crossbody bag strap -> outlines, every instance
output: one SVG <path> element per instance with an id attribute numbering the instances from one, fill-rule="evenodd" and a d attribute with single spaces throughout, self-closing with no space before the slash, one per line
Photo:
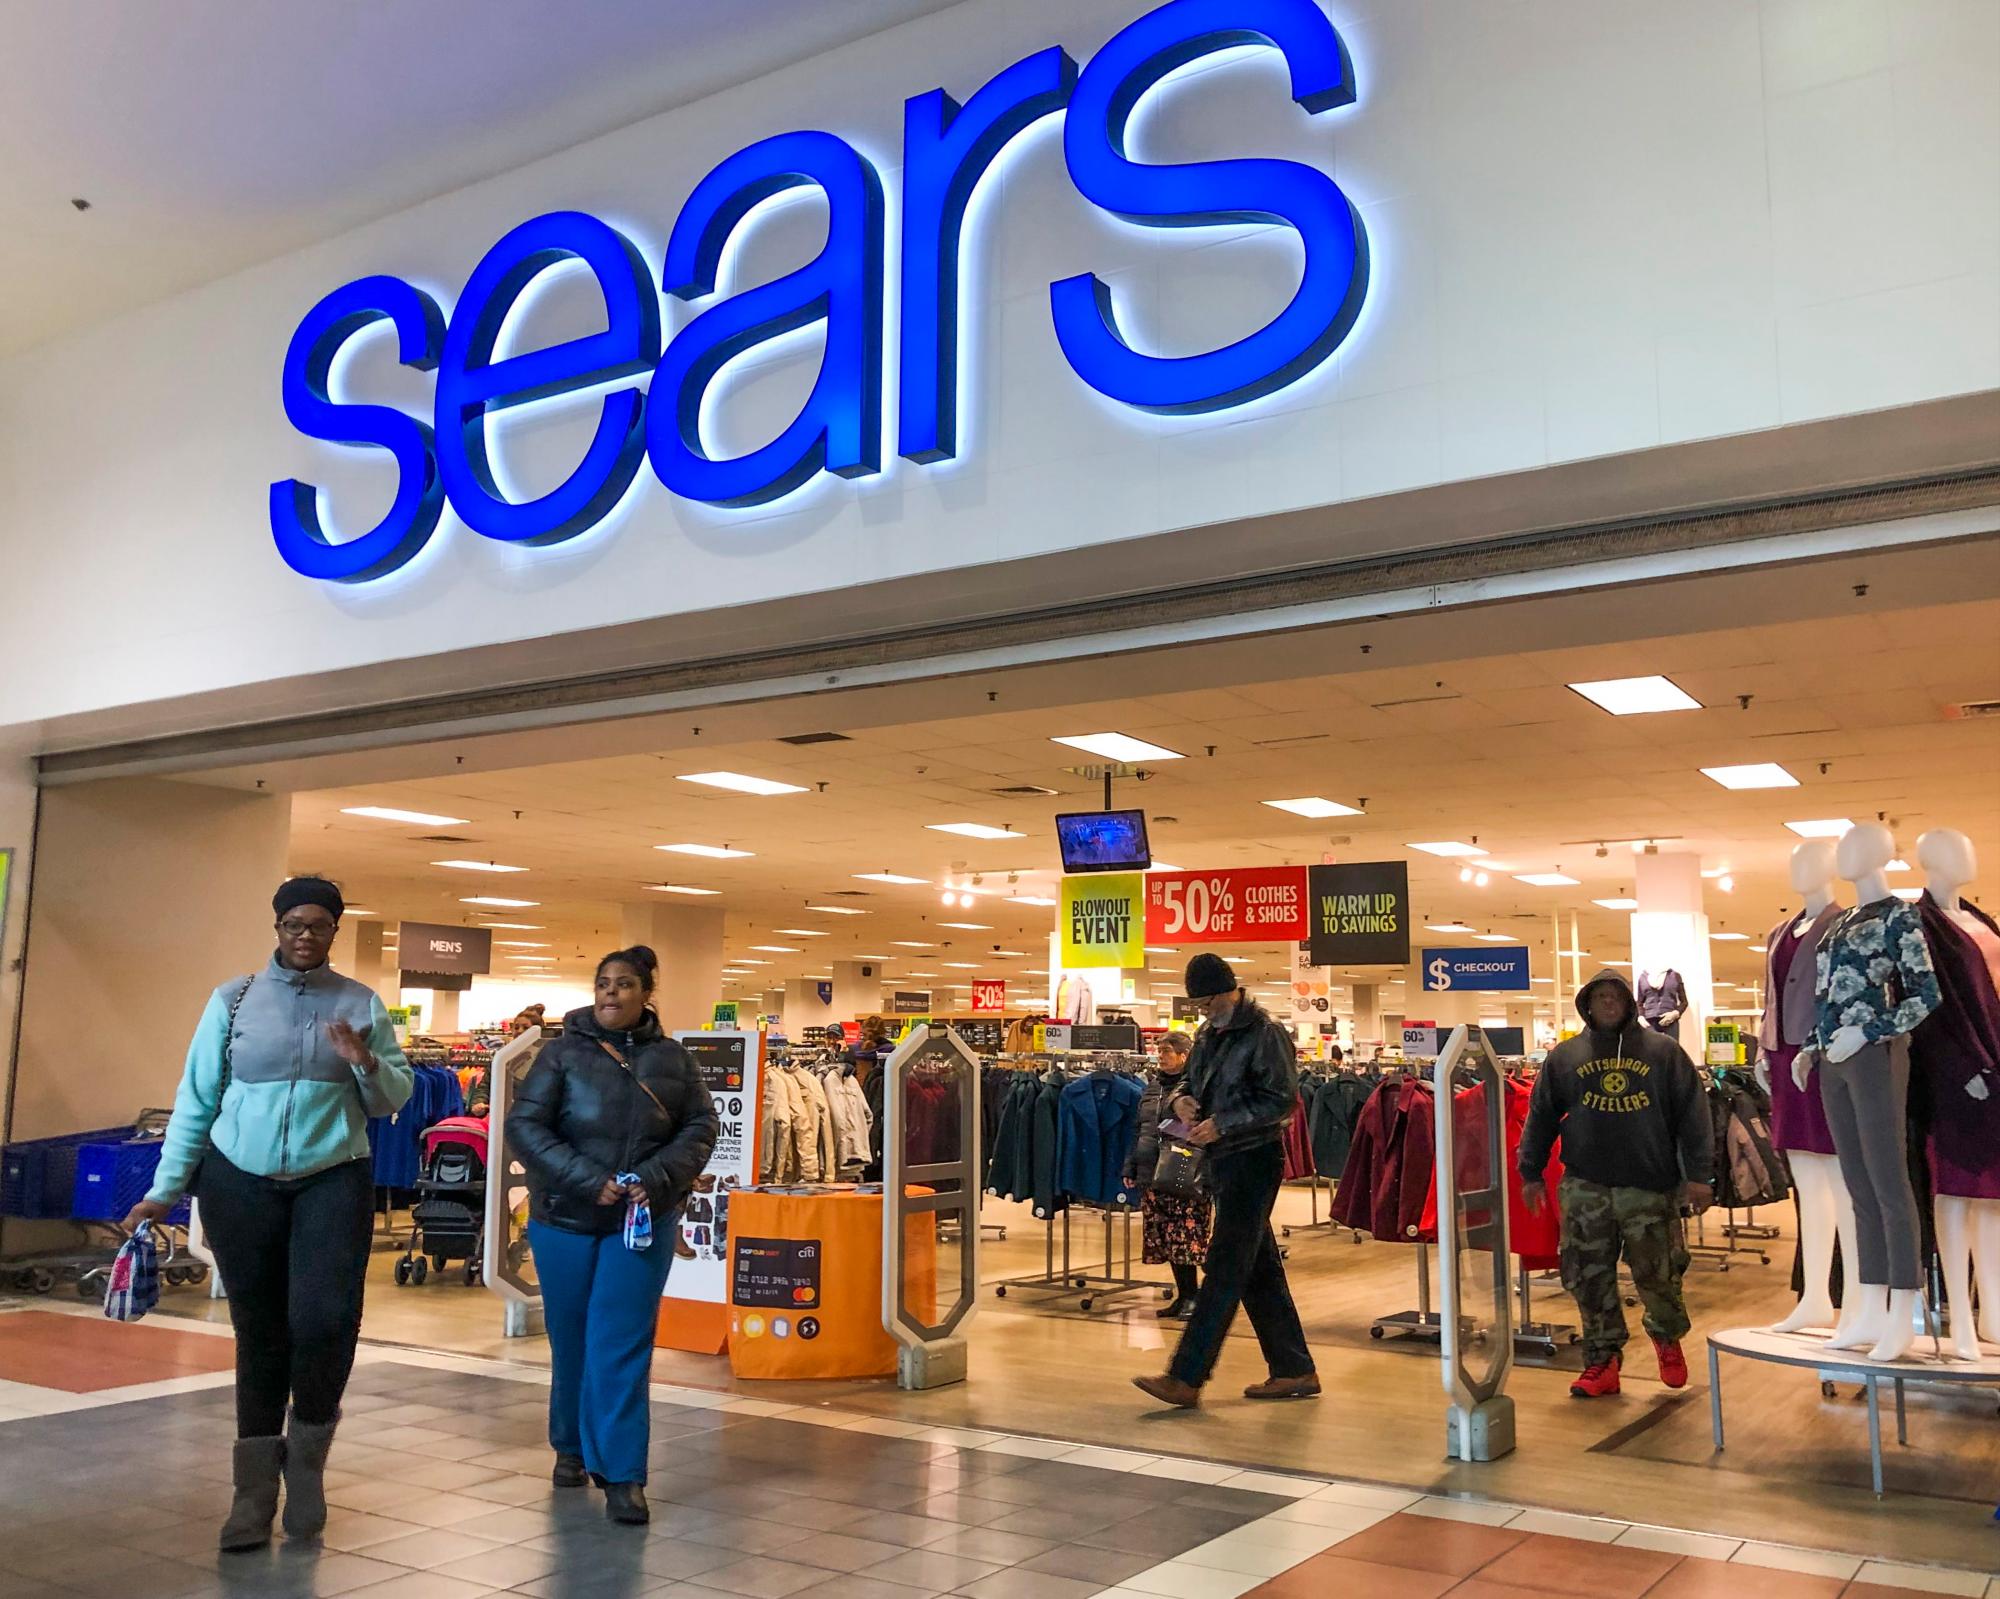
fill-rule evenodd
<path id="1" fill-rule="evenodd" d="M 233 1074 L 233 1035 L 238 1014 L 255 980 L 255 973 L 246 978 L 230 1003 L 223 1044 L 216 1104 L 219 1110 L 223 1096 L 227 1093 Z"/>
<path id="2" fill-rule="evenodd" d="M 610 1043 L 598 1038 L 597 1045 L 627 1072 L 639 1089 L 671 1123 L 672 1117 L 656 1094 L 645 1085 L 631 1065 Z"/>

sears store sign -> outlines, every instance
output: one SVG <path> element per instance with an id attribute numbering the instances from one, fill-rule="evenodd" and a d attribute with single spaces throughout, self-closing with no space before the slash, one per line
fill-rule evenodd
<path id="1" fill-rule="evenodd" d="M 1452 948 L 1431 948 L 1422 950 L 1420 963 L 1424 991 L 1530 991 L 1529 951 L 1524 945 L 1476 950 Z"/>
<path id="2" fill-rule="evenodd" d="M 1355 101 L 1354 73 L 1342 38 L 1314 0 L 1171 0 L 1119 32 L 1081 66 L 1058 46 L 1024 57 L 958 98 L 942 87 L 905 101 L 898 236 L 889 238 L 882 174 L 848 139 L 818 128 L 781 132 L 728 156 L 698 183 L 673 222 L 658 270 L 619 227 L 582 210 L 526 218 L 485 253 L 448 312 L 425 290 L 386 272 L 338 286 L 303 316 L 283 361 L 282 394 L 287 420 L 310 439 L 386 453 L 399 470 L 393 505 L 371 529 L 340 536 L 323 519 L 320 488 L 293 478 L 269 486 L 269 524 L 281 558 L 307 578 L 354 583 L 385 577 L 410 561 L 434 535 L 446 503 L 474 534 L 516 545 L 551 545 L 583 535 L 619 506 L 645 465 L 674 496 L 721 507 L 762 506 L 827 473 L 858 479 L 881 472 L 885 443 L 914 464 L 947 462 L 959 454 L 961 244 L 972 191 L 1018 137 L 1045 117 L 1061 115 L 1064 167 L 1082 199 L 1142 230 L 1259 223 L 1292 229 L 1304 260 L 1297 292 L 1265 326 L 1224 347 L 1172 357 L 1151 353 L 1129 334 L 1110 284 L 1090 271 L 1050 283 L 1047 311 L 1077 381 L 1133 411 L 1168 414 L 1224 412 L 1292 385 L 1325 363 L 1352 330 L 1368 290 L 1369 253 L 1361 219 L 1340 186 L 1316 166 L 1261 157 L 1156 165 L 1127 155 L 1128 127 L 1140 102 L 1159 80 L 1204 56 L 1252 44 L 1283 54 L 1294 101 L 1308 117 Z M 702 438 L 703 401 L 730 363 L 760 345 L 813 325 L 823 329 L 824 353 L 816 382 L 798 415 L 773 441 L 738 457 L 712 456 Z M 598 404 L 595 431 L 570 477 L 538 498 L 511 499 L 487 426 L 503 410 L 549 404 L 585 390 Z M 767 200 L 803 188 L 825 197 L 827 241 L 816 259 L 774 281 L 718 298 L 719 271 L 733 238 Z M 520 353 L 497 355 L 507 325 L 552 269 L 575 262 L 591 274 L 605 310 L 603 331 Z M 334 389 L 343 346 L 379 322 L 391 326 L 402 365 L 435 375 L 428 415 Z M 671 339 L 663 339 L 663 295 L 697 310 Z M 896 273 L 898 325 L 887 325 L 885 280 Z M 895 416 L 884 417 L 884 372 L 894 363 Z M 1172 345 L 1171 328 L 1143 342 Z"/>

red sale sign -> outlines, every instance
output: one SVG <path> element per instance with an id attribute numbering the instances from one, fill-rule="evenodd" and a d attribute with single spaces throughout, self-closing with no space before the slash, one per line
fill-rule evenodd
<path id="1" fill-rule="evenodd" d="M 1005 995 L 1006 985 L 1004 980 L 974 981 L 972 988 L 972 1011 L 997 1013 L 1005 1010 Z"/>
<path id="2" fill-rule="evenodd" d="M 1155 874 L 1147 877 L 1146 942 L 1153 944 L 1190 944 L 1302 940 L 1309 936 L 1306 868 L 1283 867 Z"/>

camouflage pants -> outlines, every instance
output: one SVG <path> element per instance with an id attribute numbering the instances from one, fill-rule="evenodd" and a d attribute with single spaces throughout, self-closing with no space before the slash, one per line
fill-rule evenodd
<path id="1" fill-rule="evenodd" d="M 1621 1255 L 1631 1270 L 1644 1310 L 1644 1325 L 1651 1336 L 1677 1340 L 1691 1328 L 1681 1284 L 1690 1260 L 1678 1211 L 1678 1195 L 1644 1189 L 1598 1185 L 1572 1176 L 1561 1182 L 1561 1273 L 1564 1286 L 1575 1298 L 1582 1316 L 1584 1353 L 1587 1364 L 1618 1356 L 1628 1338 L 1618 1272 Z"/>

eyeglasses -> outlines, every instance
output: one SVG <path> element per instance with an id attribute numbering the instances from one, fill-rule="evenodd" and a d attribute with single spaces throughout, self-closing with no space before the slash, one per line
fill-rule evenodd
<path id="1" fill-rule="evenodd" d="M 330 939 L 337 930 L 337 922 L 317 922 L 307 923 L 286 918 L 277 924 L 278 931 L 287 938 L 295 939 L 307 937 Z"/>

